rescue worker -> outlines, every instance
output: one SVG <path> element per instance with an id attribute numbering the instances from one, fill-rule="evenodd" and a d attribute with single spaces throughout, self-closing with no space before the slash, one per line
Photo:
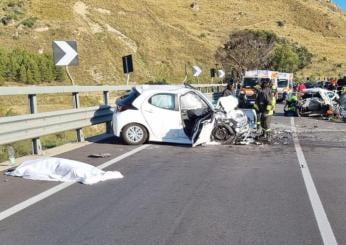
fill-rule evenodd
<path id="1" fill-rule="evenodd" d="M 276 102 L 272 87 L 272 83 L 270 79 L 269 78 L 265 78 L 260 80 L 260 88 L 257 95 L 256 100 L 254 107 L 257 113 L 257 129 L 262 132 L 261 133 L 259 137 L 262 138 L 262 137 L 270 143 L 271 141 L 271 123 L 275 108 Z"/>
<path id="2" fill-rule="evenodd" d="M 296 93 L 292 93 L 288 98 L 284 107 L 284 114 L 285 116 L 289 116 L 294 115 L 292 116 L 297 116 L 299 117 L 300 115 L 298 107 L 298 97 Z"/>

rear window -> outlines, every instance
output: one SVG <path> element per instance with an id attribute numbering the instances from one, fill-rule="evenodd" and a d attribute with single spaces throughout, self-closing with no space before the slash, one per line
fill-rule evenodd
<path id="1" fill-rule="evenodd" d="M 132 104 L 134 101 L 140 94 L 136 89 L 132 89 L 128 94 L 121 97 L 117 99 L 116 104 L 119 106 L 125 106 L 132 105 Z"/>

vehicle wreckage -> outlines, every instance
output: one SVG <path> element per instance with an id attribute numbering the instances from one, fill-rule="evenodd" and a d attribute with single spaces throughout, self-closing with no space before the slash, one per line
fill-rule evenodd
<path id="1" fill-rule="evenodd" d="M 248 139 L 256 130 L 256 112 L 251 109 L 238 110 L 238 100 L 235 96 L 221 97 L 214 106 L 204 94 L 189 85 L 181 86 L 162 85 L 158 86 L 152 85 L 135 86 L 128 94 L 120 98 L 116 102 L 117 108 L 113 116 L 113 130 L 116 137 L 120 137 L 126 144 L 135 145 L 142 144 L 148 141 L 187 144 L 194 146 L 216 142 L 222 144 L 234 144 L 242 142 Z"/>
<path id="2" fill-rule="evenodd" d="M 317 88 L 312 88 L 310 89 L 305 89 L 301 95 L 294 93 L 290 94 L 284 109 L 285 115 L 306 116 L 312 117 L 316 116 L 327 117 L 340 117 L 342 110 L 340 103 L 340 98 L 336 91 L 330 91 L 325 89 Z"/>

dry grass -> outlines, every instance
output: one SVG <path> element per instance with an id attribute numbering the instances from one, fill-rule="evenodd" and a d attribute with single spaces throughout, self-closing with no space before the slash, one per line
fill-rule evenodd
<path id="1" fill-rule="evenodd" d="M 51 52 L 51 41 L 57 39 L 74 39 L 78 41 L 81 65 L 70 69 L 79 84 L 122 84 L 124 80 L 122 73 L 121 56 L 133 52 L 127 43 L 116 34 L 107 30 L 107 25 L 112 27 L 134 42 L 139 50 L 134 54 L 135 60 L 135 73 L 132 80 L 141 81 L 164 79 L 173 82 L 178 82 L 182 80 L 184 72 L 184 64 L 201 64 L 207 71 L 215 63 L 214 56 L 215 50 L 224 42 L 231 31 L 242 29 L 258 29 L 271 30 L 282 36 L 297 42 L 307 47 L 315 56 L 313 64 L 300 73 L 300 75 L 322 74 L 326 76 L 334 76 L 346 71 L 346 14 L 341 12 L 333 11 L 331 5 L 315 0 L 258 0 L 254 1 L 234 0 L 215 1 L 205 0 L 197 1 L 200 7 L 198 12 L 193 11 L 189 5 L 194 1 L 178 0 L 172 1 L 164 0 L 160 1 L 156 0 L 84 0 L 88 13 L 86 18 L 74 13 L 73 8 L 77 0 L 54 1 L 50 0 L 33 0 L 27 14 L 39 18 L 38 26 L 49 26 L 49 31 L 39 32 L 30 29 L 21 32 L 19 40 L 12 40 L 14 26 L 4 28 L 0 41 L 0 46 L 11 47 L 24 46 L 33 50 L 43 49 L 47 52 Z M 285 21 L 285 27 L 278 27 L 277 21 Z M 95 25 L 102 29 L 97 33 L 93 33 Z M 203 79 L 208 80 L 209 71 L 205 73 Z M 321 62 L 324 56 L 329 62 Z M 111 14 L 105 12 L 98 9 L 109 10 Z"/>

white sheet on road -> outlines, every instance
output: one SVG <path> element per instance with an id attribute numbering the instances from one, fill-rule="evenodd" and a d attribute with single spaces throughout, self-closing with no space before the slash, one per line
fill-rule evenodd
<path id="1" fill-rule="evenodd" d="M 5 173 L 9 176 L 22 177 L 26 179 L 37 180 L 51 181 L 74 182 L 74 181 L 79 182 L 90 185 L 103 181 L 114 179 L 120 179 L 124 177 L 120 172 L 116 171 L 110 171 L 106 172 L 88 164 L 76 161 L 66 159 L 49 157 L 33 160 L 25 161 L 13 171 Z"/>

